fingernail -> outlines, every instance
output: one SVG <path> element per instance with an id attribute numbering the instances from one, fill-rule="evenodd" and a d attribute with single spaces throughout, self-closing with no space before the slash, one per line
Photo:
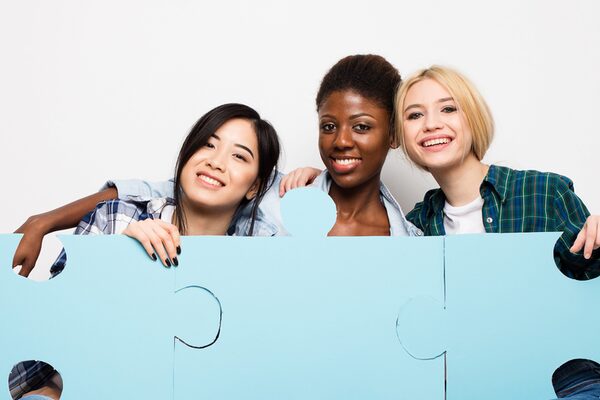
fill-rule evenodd
<path id="1" fill-rule="evenodd" d="M 179 246 L 177 246 L 176 251 L 179 256 L 181 253 L 181 247 Z"/>
<path id="2" fill-rule="evenodd" d="M 177 267 L 179 265 L 177 257 L 174 257 L 173 260 L 173 264 Z"/>
<path id="3" fill-rule="evenodd" d="M 171 267 L 171 263 L 169 259 L 167 258 L 165 261 L 167 267 L 169 268 Z"/>
<path id="4" fill-rule="evenodd" d="M 153 253 L 151 257 L 155 262 L 157 259 L 157 257 L 155 253 Z"/>

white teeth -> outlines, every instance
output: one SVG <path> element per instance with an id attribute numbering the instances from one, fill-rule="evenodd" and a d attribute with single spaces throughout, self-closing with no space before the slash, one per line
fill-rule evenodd
<path id="1" fill-rule="evenodd" d="M 216 186 L 222 186 L 224 185 L 220 182 L 216 180 L 205 175 L 200 175 L 199 178 L 203 181 L 211 185 Z"/>
<path id="2" fill-rule="evenodd" d="M 347 165 L 358 162 L 361 159 L 353 158 L 351 159 L 334 159 L 335 163 L 343 165 Z"/>
<path id="3" fill-rule="evenodd" d="M 426 141 L 423 144 L 424 147 L 429 147 L 435 145 L 441 144 L 445 144 L 450 142 L 450 139 L 448 138 L 437 138 L 439 139 L 434 139 Z"/>

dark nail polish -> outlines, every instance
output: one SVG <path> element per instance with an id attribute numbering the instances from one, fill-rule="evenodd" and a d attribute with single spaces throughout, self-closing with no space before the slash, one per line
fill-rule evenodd
<path id="1" fill-rule="evenodd" d="M 165 262 L 167 266 L 167 267 L 171 267 L 171 263 L 169 259 L 166 259 Z"/>
<path id="2" fill-rule="evenodd" d="M 157 259 L 157 257 L 155 253 L 153 253 L 152 256 L 151 256 L 154 261 L 158 260 Z"/>
<path id="3" fill-rule="evenodd" d="M 174 257 L 172 261 L 173 261 L 174 266 L 178 267 L 177 266 L 179 265 L 177 257 Z"/>
<path id="4" fill-rule="evenodd" d="M 179 256 L 181 253 L 181 247 L 179 246 L 177 246 L 176 251 Z"/>

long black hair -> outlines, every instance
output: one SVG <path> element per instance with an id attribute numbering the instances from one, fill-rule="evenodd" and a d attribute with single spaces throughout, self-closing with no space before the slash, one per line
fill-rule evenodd
<path id="1" fill-rule="evenodd" d="M 259 204 L 265 194 L 271 186 L 275 178 L 275 170 L 280 154 L 280 145 L 276 131 L 268 121 L 262 119 L 257 111 L 243 104 L 229 103 L 217 107 L 204 114 L 195 124 L 186 138 L 180 150 L 175 169 L 174 187 L 175 215 L 176 221 L 181 233 L 185 235 L 187 230 L 185 214 L 182 205 L 181 173 L 183 168 L 190 158 L 201 148 L 206 145 L 208 141 L 220 127 L 230 120 L 241 118 L 251 122 L 257 135 L 259 164 L 257 178 L 259 182 L 255 197 L 251 200 L 244 197 L 238 208 L 245 206 L 248 202 L 252 201 L 251 212 L 251 223 L 247 236 L 252 235 Z"/>

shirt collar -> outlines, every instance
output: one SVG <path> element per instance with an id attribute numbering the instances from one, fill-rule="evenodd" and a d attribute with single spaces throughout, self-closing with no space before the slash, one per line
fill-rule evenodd
<path id="1" fill-rule="evenodd" d="M 482 197 L 485 198 L 483 191 L 485 187 L 489 187 L 499 195 L 502 202 L 505 201 L 507 194 L 512 171 L 510 168 L 502 167 L 494 165 L 490 165 L 489 169 L 481 185 L 480 190 Z M 438 188 L 426 201 L 431 206 L 427 208 L 434 214 L 440 213 L 443 209 L 446 199 L 442 190 Z"/>
<path id="2" fill-rule="evenodd" d="M 510 178 L 511 180 L 512 171 L 510 168 L 497 166 L 495 165 L 490 165 L 488 172 L 481 187 L 480 191 L 484 190 L 483 189 L 484 185 L 488 185 L 499 195 L 502 202 L 504 202 L 507 196 L 509 184 Z"/>
<path id="3" fill-rule="evenodd" d="M 380 181 L 380 198 L 386 210 L 390 226 L 390 235 L 395 236 L 418 235 L 419 233 L 417 228 L 407 221 L 398 203 L 384 183 Z M 318 188 L 328 194 L 332 183 L 332 177 L 327 170 L 324 170 L 313 182 L 310 186 Z"/>

